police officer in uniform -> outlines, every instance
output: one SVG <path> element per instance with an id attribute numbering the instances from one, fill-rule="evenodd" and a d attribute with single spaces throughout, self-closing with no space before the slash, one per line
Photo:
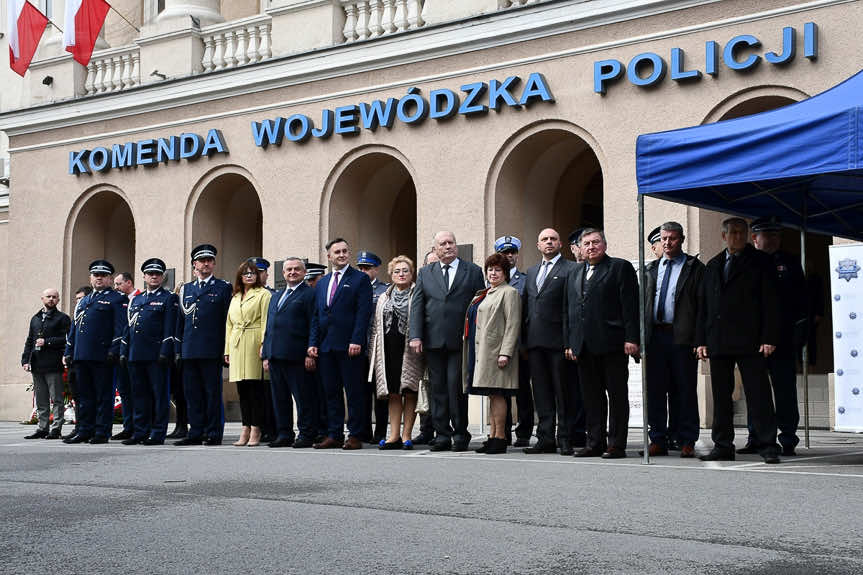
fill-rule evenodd
<path id="1" fill-rule="evenodd" d="M 222 399 L 223 375 L 222 357 L 224 349 L 226 320 L 232 294 L 231 283 L 212 277 L 217 249 L 209 244 L 202 244 L 194 248 L 191 253 L 195 279 L 183 285 L 179 297 L 181 312 L 178 316 L 176 335 L 176 360 L 183 362 L 184 391 L 187 400 L 190 428 L 187 436 L 173 445 L 221 445 L 224 431 L 224 407 Z"/>
<path id="2" fill-rule="evenodd" d="M 67 338 L 63 361 L 66 366 L 74 366 L 79 403 L 77 433 L 63 442 L 73 444 L 88 441 L 93 444 L 107 443 L 111 435 L 114 402 L 113 391 L 113 367 L 119 358 L 122 337 L 126 322 L 127 296 L 113 290 L 111 274 L 115 273 L 113 265 L 105 259 L 91 262 L 89 269 L 93 291 L 79 302 L 74 313 L 73 323 Z"/>
<path id="3" fill-rule="evenodd" d="M 780 336 L 775 351 L 767 359 L 767 365 L 773 390 L 777 426 L 779 430 L 778 440 L 784 456 L 796 455 L 795 447 L 799 442 L 797 431 L 799 420 L 799 413 L 797 397 L 796 370 L 797 355 L 807 336 L 807 315 L 806 280 L 799 258 L 781 250 L 781 222 L 776 216 L 756 219 L 751 225 L 751 238 L 756 249 L 769 255 L 780 306 Z M 749 437 L 745 446 L 736 453 L 758 453 L 753 427 L 748 418 Z"/>
<path id="4" fill-rule="evenodd" d="M 141 267 L 145 280 L 145 291 L 133 298 L 128 308 L 128 323 L 122 346 L 121 364 L 128 362 L 134 400 L 134 431 L 131 437 L 121 441 L 125 445 L 162 445 L 166 437 L 170 408 L 170 363 L 173 358 L 178 309 L 178 296 L 161 287 L 166 266 L 162 259 L 152 258 L 145 261 Z"/>
<path id="5" fill-rule="evenodd" d="M 369 432 L 368 441 L 377 444 L 386 437 L 388 417 L 388 399 L 381 400 L 377 398 L 375 381 L 368 382 L 371 398 L 364 416 Z M 376 307 L 379 296 L 387 290 L 389 284 L 378 280 L 378 274 L 382 261 L 377 255 L 369 251 L 360 251 L 357 257 L 357 267 L 367 275 L 371 281 L 373 298 L 372 315 Z M 371 417 L 372 409 L 374 409 L 375 417 L 375 423 L 374 432 L 372 433 Z M 374 328 L 372 320 L 369 325 L 369 342 Z M 366 354 L 370 348 L 370 342 L 366 347 Z"/>
<path id="6" fill-rule="evenodd" d="M 306 377 L 315 380 L 317 387 L 317 396 L 318 400 L 317 413 L 317 424 L 316 429 L 321 430 L 326 430 L 328 425 L 327 414 L 327 406 L 324 400 L 325 394 L 317 367 L 317 363 L 314 358 L 310 358 L 309 367 L 311 368 L 306 371 Z M 326 273 L 327 268 L 324 264 L 312 263 L 306 263 L 306 272 L 304 280 L 310 287 L 315 288 L 317 283 Z M 316 443 L 323 440 L 323 435 L 319 435 L 316 439 Z"/>
<path id="7" fill-rule="evenodd" d="M 304 279 L 309 286 L 314 288 L 318 280 L 326 274 L 326 265 L 315 263 L 307 263 L 306 266 L 307 271 Z"/>
<path id="8" fill-rule="evenodd" d="M 519 387 L 515 398 L 518 415 L 518 422 L 515 429 L 516 436 L 515 447 L 525 447 L 529 446 L 534 424 L 534 408 L 532 391 L 530 383 L 530 374 L 526 348 L 525 350 L 520 344 L 519 378 Z M 519 252 L 522 244 L 519 238 L 512 236 L 502 236 L 495 241 L 494 250 L 508 258 L 510 265 L 510 279 L 509 284 L 518 291 L 519 296 L 523 296 L 526 279 L 526 274 L 517 268 Z M 512 401 L 507 401 L 506 441 L 512 443 Z"/>
<path id="9" fill-rule="evenodd" d="M 275 293 L 275 290 L 269 287 L 268 285 L 269 268 L 271 267 L 271 263 L 267 259 L 257 256 L 248 259 L 248 261 L 256 267 L 261 284 L 271 293 Z"/>

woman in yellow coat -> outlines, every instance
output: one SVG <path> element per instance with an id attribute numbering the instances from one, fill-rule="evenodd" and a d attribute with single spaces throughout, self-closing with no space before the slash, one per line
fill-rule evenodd
<path id="1" fill-rule="evenodd" d="M 247 260 L 238 268 L 233 289 L 233 294 L 228 313 L 226 324 L 226 338 L 224 356 L 225 362 L 229 364 L 229 381 L 236 382 L 240 402 L 242 422 L 242 433 L 235 446 L 255 446 L 260 443 L 261 427 L 266 421 L 266 399 L 264 373 L 260 356 L 261 345 L 263 340 L 271 294 L 261 283 L 256 266 Z"/>

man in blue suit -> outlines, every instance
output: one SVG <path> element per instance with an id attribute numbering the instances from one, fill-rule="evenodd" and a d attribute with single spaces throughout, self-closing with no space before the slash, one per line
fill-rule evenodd
<path id="1" fill-rule="evenodd" d="M 318 449 L 333 448 L 362 449 L 361 437 L 365 430 L 363 416 L 367 400 L 365 382 L 363 348 L 367 342 L 368 325 L 372 309 L 372 287 L 367 275 L 349 266 L 350 248 L 346 240 L 338 237 L 327 244 L 327 255 L 333 270 L 317 283 L 315 312 L 311 328 L 308 355 L 317 359 L 325 391 L 328 410 L 328 423 L 327 438 L 313 446 Z M 342 397 L 343 389 L 347 397 L 349 439 L 344 442 L 344 405 Z"/>
<path id="2" fill-rule="evenodd" d="M 314 361 L 308 356 L 309 340 L 312 320 L 315 312 L 315 290 L 305 282 L 306 267 L 299 257 L 287 257 L 283 263 L 283 275 L 286 281 L 286 287 L 276 292 L 271 298 L 262 348 L 263 368 L 269 371 L 276 422 L 277 437 L 267 445 L 274 448 L 292 446 L 298 448 L 311 448 L 318 433 L 318 389 L 316 380 L 306 376 L 306 371 L 314 369 Z M 292 395 L 297 408 L 298 439 L 294 440 Z"/>
<path id="3" fill-rule="evenodd" d="M 176 360 L 183 362 L 184 391 L 187 400 L 190 428 L 187 437 L 173 443 L 178 446 L 193 445 L 221 445 L 224 428 L 224 408 L 222 400 L 222 358 L 225 342 L 225 324 L 232 294 L 231 283 L 213 277 L 217 249 L 209 244 L 201 244 L 190 252 L 196 280 L 183 284 L 179 296 L 182 313 L 178 315 L 176 334 Z"/>
<path id="4" fill-rule="evenodd" d="M 174 336 L 177 324 L 178 296 L 161 287 L 166 266 L 162 259 L 152 258 L 144 262 L 141 269 L 144 274 L 146 287 L 144 292 L 134 297 L 129 305 L 127 326 L 122 345 L 121 364 L 128 362 L 128 370 L 131 377 L 134 411 L 134 431 L 130 437 L 121 442 L 125 445 L 163 445 L 166 436 L 170 409 L 170 364 L 174 351 Z"/>
<path id="5" fill-rule="evenodd" d="M 73 322 L 67 338 L 63 361 L 65 366 L 74 366 L 79 404 L 77 432 L 71 437 L 63 440 L 66 444 L 81 443 L 87 441 L 94 444 L 107 443 L 111 433 L 113 414 L 113 368 L 119 356 L 122 336 L 126 322 L 126 309 L 129 299 L 112 289 L 113 264 L 105 260 L 96 260 L 89 265 L 90 282 L 94 290 L 79 302 L 75 310 Z"/>

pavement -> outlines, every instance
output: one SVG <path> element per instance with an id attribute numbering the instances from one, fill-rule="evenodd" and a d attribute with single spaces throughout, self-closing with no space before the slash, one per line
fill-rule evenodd
<path id="1" fill-rule="evenodd" d="M 776 465 L 764 465 L 758 456 L 739 456 L 735 462 L 706 463 L 672 456 L 653 458 L 648 466 L 636 454 L 641 429 L 631 429 L 629 457 L 621 460 L 579 459 L 552 454 L 526 455 L 515 449 L 504 455 L 485 456 L 471 452 L 381 451 L 372 445 L 355 452 L 235 447 L 229 445 L 239 434 L 238 424 L 228 424 L 224 447 L 66 445 L 58 441 L 23 439 L 34 427 L 0 422 L 0 573 L 125 574 L 310 573 L 393 574 L 411 573 L 768 574 L 794 575 L 863 573 L 863 556 L 860 552 L 863 499 L 863 436 L 812 431 L 810 447 Z M 709 448 L 707 432 L 697 448 Z"/>

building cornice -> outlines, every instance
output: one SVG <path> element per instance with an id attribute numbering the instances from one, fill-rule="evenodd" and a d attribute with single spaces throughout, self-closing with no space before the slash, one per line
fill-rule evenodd
<path id="1" fill-rule="evenodd" d="M 713 3 L 720 0 L 613 0 L 590 2 L 573 0 L 525 7 L 463 21 L 424 28 L 373 40 L 341 45 L 293 56 L 274 59 L 238 68 L 142 86 L 125 91 L 69 100 L 0 114 L 0 129 L 13 136 L 80 125 L 95 121 L 102 121 L 296 85 L 512 44 Z M 102 134 L 9 149 L 14 152 L 139 132 L 299 104 L 306 104 L 382 90 L 391 90 L 418 84 L 588 53 L 815 9 L 857 0 L 817 0 L 717 21 L 516 60 L 503 61 L 472 68 L 316 96 L 141 127 L 134 130 Z"/>

